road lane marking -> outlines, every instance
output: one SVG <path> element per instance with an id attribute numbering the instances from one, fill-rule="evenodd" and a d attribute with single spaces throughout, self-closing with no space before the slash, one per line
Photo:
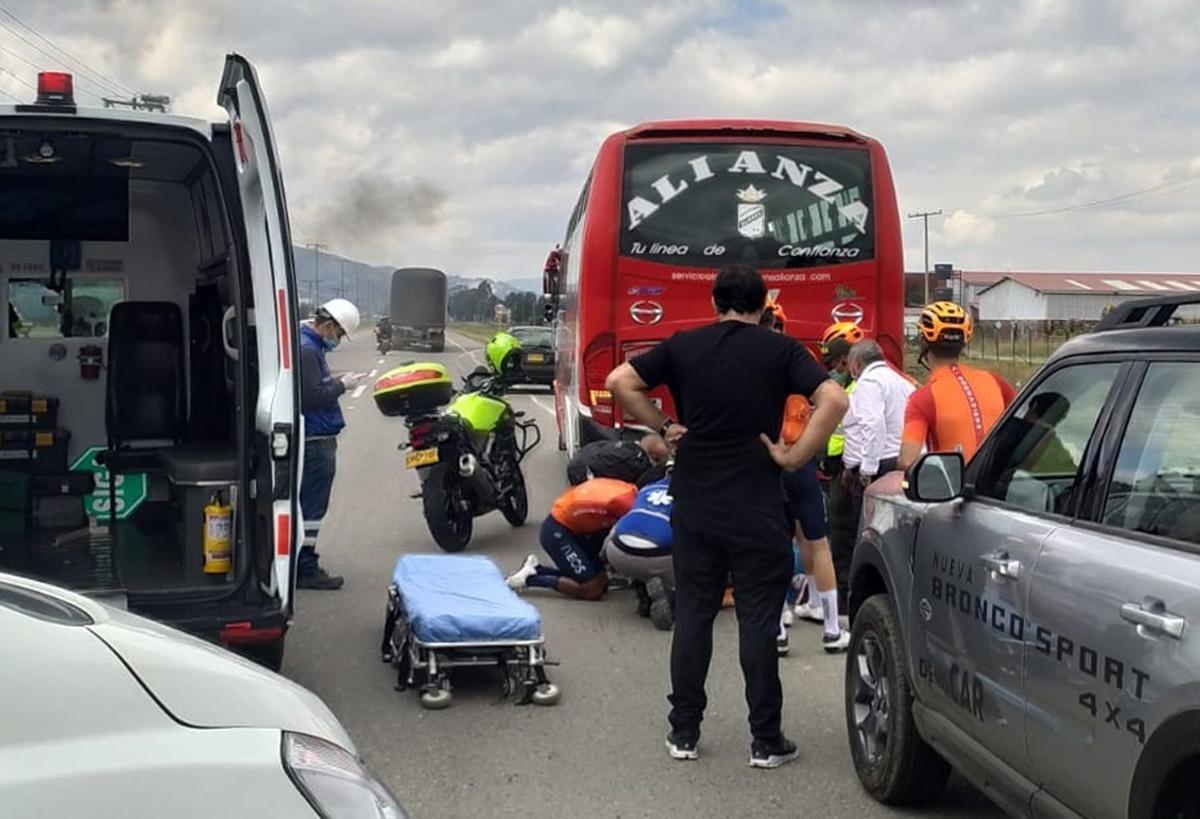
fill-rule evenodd
<path id="1" fill-rule="evenodd" d="M 452 344 L 462 351 L 462 354 L 469 356 L 474 360 L 476 364 L 482 366 L 482 362 L 477 356 L 477 351 L 469 350 L 461 345 L 458 341 L 451 337 L 448 337 Z"/>
<path id="2" fill-rule="evenodd" d="M 378 370 L 376 369 L 372 369 L 368 374 L 369 379 L 370 378 L 374 378 L 377 374 Z"/>
<path id="3" fill-rule="evenodd" d="M 378 358 L 377 364 L 384 364 L 386 360 L 385 358 L 380 358 L 379 360 Z"/>
<path id="4" fill-rule="evenodd" d="M 553 406 L 548 406 L 537 396 L 530 396 L 534 404 L 549 414 L 553 417 L 556 417 L 556 412 Z"/>
<path id="5" fill-rule="evenodd" d="M 357 387 L 352 394 L 352 399 L 356 399 L 360 397 L 365 390 L 367 385 L 364 384 Z"/>

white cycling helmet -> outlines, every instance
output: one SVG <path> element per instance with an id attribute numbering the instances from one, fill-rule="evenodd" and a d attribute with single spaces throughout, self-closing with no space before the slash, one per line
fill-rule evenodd
<path id="1" fill-rule="evenodd" d="M 360 313 L 357 307 L 348 300 L 341 298 L 335 298 L 321 305 L 317 312 L 318 316 L 324 315 L 334 320 L 344 332 L 348 339 L 357 329 L 360 323 Z"/>

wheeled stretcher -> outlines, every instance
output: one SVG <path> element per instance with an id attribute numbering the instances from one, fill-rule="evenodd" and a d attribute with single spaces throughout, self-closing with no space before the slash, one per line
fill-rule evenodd
<path id="1" fill-rule="evenodd" d="M 389 591 L 381 649 L 382 659 L 397 669 L 397 690 L 420 688 L 422 705 L 433 710 L 448 707 L 452 699 L 449 671 L 459 667 L 495 667 L 503 671 L 504 695 L 520 691 L 519 704 L 553 705 L 561 698 L 559 688 L 548 681 L 545 670 L 547 662 L 539 612 L 508 587 L 499 568 L 487 557 L 454 555 L 404 555 L 397 561 Z"/>

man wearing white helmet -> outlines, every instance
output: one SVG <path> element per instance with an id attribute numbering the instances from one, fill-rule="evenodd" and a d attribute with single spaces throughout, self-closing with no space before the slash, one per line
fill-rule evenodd
<path id="1" fill-rule="evenodd" d="M 339 404 L 339 397 L 358 380 L 359 375 L 348 373 L 335 377 L 327 366 L 326 355 L 357 329 L 361 318 L 358 310 L 349 300 L 337 298 L 320 306 L 311 322 L 302 323 L 300 334 L 300 395 L 305 424 L 305 448 L 300 500 L 304 524 L 304 536 L 298 560 L 297 587 L 302 588 L 332 590 L 340 588 L 345 581 L 342 577 L 329 574 L 320 566 L 316 546 L 321 524 L 327 510 L 336 470 L 337 437 L 346 425 Z"/>

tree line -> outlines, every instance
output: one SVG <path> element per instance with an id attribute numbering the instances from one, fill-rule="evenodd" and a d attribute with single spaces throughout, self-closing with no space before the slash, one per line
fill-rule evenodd
<path id="1" fill-rule="evenodd" d="M 491 283 L 485 280 L 473 288 L 460 287 L 452 289 L 448 295 L 448 312 L 451 320 L 469 322 L 487 322 L 495 320 L 495 306 L 502 304 L 509 309 L 511 324 L 534 324 L 540 321 L 540 297 L 534 293 L 524 292 L 514 292 L 501 299 L 494 293 Z"/>

